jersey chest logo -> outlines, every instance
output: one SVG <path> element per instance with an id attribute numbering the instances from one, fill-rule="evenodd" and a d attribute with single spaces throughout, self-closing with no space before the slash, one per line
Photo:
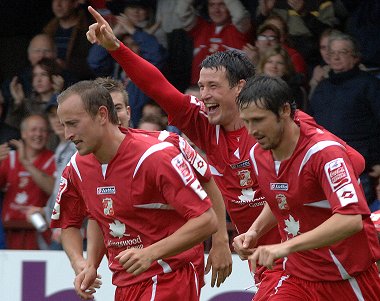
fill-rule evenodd
<path id="1" fill-rule="evenodd" d="M 103 210 L 105 215 L 109 216 L 113 216 L 114 214 L 113 204 L 113 200 L 110 198 L 105 198 L 102 200 Z"/>
<path id="2" fill-rule="evenodd" d="M 275 198 L 276 198 L 277 203 L 280 210 L 289 210 L 289 207 L 287 203 L 286 196 L 283 194 L 276 194 Z"/>
<path id="3" fill-rule="evenodd" d="M 253 182 L 251 178 L 250 171 L 248 170 L 241 170 L 237 172 L 237 175 L 239 179 L 240 185 L 241 187 L 250 186 L 254 183 Z"/>

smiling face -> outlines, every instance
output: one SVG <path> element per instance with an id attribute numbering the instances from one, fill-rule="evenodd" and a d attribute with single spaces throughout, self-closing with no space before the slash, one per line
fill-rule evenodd
<path id="1" fill-rule="evenodd" d="M 26 147 L 31 149 L 35 151 L 39 151 L 45 148 L 48 138 L 48 127 L 47 122 L 42 116 L 34 115 L 29 117 L 28 117 L 22 122 L 21 127 L 21 136 L 25 143 Z"/>
<path id="2" fill-rule="evenodd" d="M 85 155 L 91 153 L 96 153 L 100 148 L 103 142 L 102 137 L 103 130 L 99 114 L 95 116 L 90 115 L 85 109 L 81 97 L 77 94 L 72 94 L 59 104 L 57 112 L 59 118 L 64 127 L 65 135 L 65 139 L 72 141 L 75 145 L 80 155 Z"/>
<path id="3" fill-rule="evenodd" d="M 239 84 L 231 88 L 228 81 L 225 68 L 223 66 L 221 69 L 211 68 L 202 68 L 200 72 L 200 76 L 198 84 L 200 88 L 201 99 L 204 103 L 207 109 L 209 124 L 220 124 L 227 130 L 233 130 L 233 125 L 238 122 L 240 122 L 238 109 L 235 101 L 240 89 Z"/>
<path id="4" fill-rule="evenodd" d="M 266 109 L 261 108 L 254 103 L 251 103 L 250 105 L 240 111 L 240 117 L 243 121 L 250 135 L 254 137 L 262 148 L 266 150 L 275 150 L 281 145 L 284 129 L 284 123 L 281 113 L 279 117 L 271 111 Z"/>

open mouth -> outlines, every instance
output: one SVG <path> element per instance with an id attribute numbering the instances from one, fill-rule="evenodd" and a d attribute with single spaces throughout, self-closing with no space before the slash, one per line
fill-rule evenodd
<path id="1" fill-rule="evenodd" d="M 211 114 L 217 110 L 220 106 L 217 104 L 205 104 L 205 105 L 207 108 L 209 113 L 211 113 Z"/>

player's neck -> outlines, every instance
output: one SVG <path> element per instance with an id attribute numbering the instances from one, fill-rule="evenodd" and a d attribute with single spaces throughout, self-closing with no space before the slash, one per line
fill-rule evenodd
<path id="1" fill-rule="evenodd" d="M 222 126 L 225 131 L 229 132 L 238 130 L 244 127 L 244 124 L 242 120 L 241 120 L 240 117 L 236 118 L 231 122 L 227 124 L 223 124 Z"/>
<path id="2" fill-rule="evenodd" d="M 125 134 L 122 133 L 117 126 L 113 126 L 106 130 L 106 131 L 104 135 L 103 134 L 102 144 L 99 148 L 94 154 L 98 161 L 102 164 L 108 164 L 115 156 L 117 152 L 125 137 Z"/>
<path id="3" fill-rule="evenodd" d="M 272 149 L 272 154 L 275 161 L 283 161 L 289 159 L 292 155 L 295 149 L 299 139 L 300 135 L 300 129 L 296 123 L 295 123 L 290 119 L 289 119 L 285 121 L 284 132 L 283 131 L 282 136 L 279 146 L 274 149 Z"/>

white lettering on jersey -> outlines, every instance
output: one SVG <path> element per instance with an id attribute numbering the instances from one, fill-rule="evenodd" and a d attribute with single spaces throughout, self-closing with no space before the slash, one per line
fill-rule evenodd
<path id="1" fill-rule="evenodd" d="M 343 159 L 344 158 L 337 158 L 325 164 L 324 169 L 331 187 L 332 191 L 335 192 L 344 186 L 350 183 L 351 183 L 351 178 L 349 174 L 345 163 Z"/>
<path id="2" fill-rule="evenodd" d="M 60 216 L 60 203 L 62 195 L 62 194 L 67 188 L 67 183 L 68 183 L 67 179 L 62 176 L 61 175 L 59 190 L 57 195 L 56 200 L 52 214 L 51 219 L 54 220 L 59 220 Z"/>
<path id="3" fill-rule="evenodd" d="M 288 183 L 270 183 L 270 188 L 271 190 L 288 191 Z"/>
<path id="4" fill-rule="evenodd" d="M 207 196 L 206 192 L 204 191 L 202 186 L 200 184 L 198 180 L 196 178 L 196 180 L 192 182 L 190 186 L 197 195 L 198 195 L 201 200 L 204 200 Z"/>
<path id="5" fill-rule="evenodd" d="M 105 187 L 97 187 L 97 195 L 112 194 L 116 194 L 116 190 L 115 186 L 107 186 Z"/>
<path id="6" fill-rule="evenodd" d="M 338 190 L 336 193 L 340 202 L 342 207 L 343 207 L 351 203 L 356 203 L 358 202 L 358 198 L 356 192 L 352 183 L 347 185 L 346 185 L 339 189 Z"/>
<path id="7" fill-rule="evenodd" d="M 189 184 L 195 177 L 189 164 L 184 158 L 181 153 L 171 160 L 171 164 L 172 164 L 174 168 L 180 176 L 185 185 Z"/>

